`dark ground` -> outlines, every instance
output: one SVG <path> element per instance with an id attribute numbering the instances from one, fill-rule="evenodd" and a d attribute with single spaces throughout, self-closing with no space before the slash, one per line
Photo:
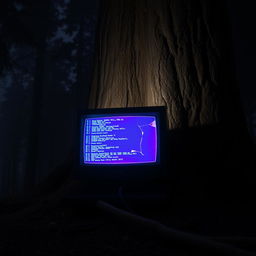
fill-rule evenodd
<path id="1" fill-rule="evenodd" d="M 230 145 L 226 148 L 220 147 L 215 143 L 221 134 L 210 131 L 204 133 L 201 129 L 187 133 L 177 133 L 169 140 L 174 149 L 168 152 L 177 161 L 168 167 L 175 173 L 167 183 L 171 188 L 170 198 L 162 204 L 154 200 L 146 206 L 143 201 L 136 205 L 131 201 L 113 203 L 113 205 L 126 209 L 131 208 L 135 214 L 158 221 L 166 226 L 191 233 L 197 234 L 256 252 L 256 241 L 255 176 L 254 152 L 247 144 L 243 147 L 249 149 L 237 152 Z M 69 256 L 92 255 L 131 255 L 223 255 L 213 250 L 205 250 L 200 246 L 190 246 L 177 240 L 166 237 L 148 227 L 122 217 L 118 218 L 108 212 L 101 209 L 82 200 L 67 200 L 66 195 L 79 184 L 70 178 L 70 171 L 73 165 L 71 156 L 63 165 L 57 168 L 45 182 L 36 188 L 29 201 L 21 203 L 14 201 L 0 201 L 0 237 L 0 254 L 5 256 L 28 255 L 42 256 L 55 255 Z M 221 159 L 226 159 L 226 164 L 221 164 Z M 240 165 L 234 160 L 240 158 Z"/>
<path id="2" fill-rule="evenodd" d="M 20 214 L 2 221 L 0 233 L 1 237 L 0 244 L 0 249 L 1 255 L 36 255 L 139 255 L 222 255 L 203 251 L 198 247 L 191 247 L 174 240 L 165 238 L 150 229 L 129 221 L 124 218 L 119 219 L 108 213 L 94 207 L 90 207 L 82 203 L 72 203 L 66 200 L 55 200 L 51 201 L 41 201 L 41 204 L 37 202 L 36 207 L 24 214 Z M 232 243 L 246 249 L 256 249 L 256 226 L 255 215 L 256 211 L 253 206 L 248 202 L 243 204 L 219 202 L 209 205 L 209 203 L 200 206 L 182 205 L 182 203 L 174 203 L 169 208 L 147 209 L 137 206 L 136 213 L 155 219 L 168 226 L 185 231 L 212 237 L 251 237 L 253 241 L 236 241 Z M 1 210 L 7 212 L 18 211 L 12 204 L 2 204 Z"/>

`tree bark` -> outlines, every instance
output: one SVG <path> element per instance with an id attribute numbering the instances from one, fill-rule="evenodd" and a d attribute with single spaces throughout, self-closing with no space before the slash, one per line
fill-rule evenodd
<path id="1" fill-rule="evenodd" d="M 91 89 L 89 108 L 104 108 L 150 106 L 167 106 L 169 128 L 176 128 L 193 127 L 216 124 L 223 122 L 236 122 L 242 118 L 237 90 L 232 79 L 229 58 L 229 51 L 227 42 L 228 36 L 225 17 L 225 7 L 222 1 L 163 0 L 159 1 L 151 0 L 130 1 L 120 0 L 102 1 L 102 11 L 97 42 L 98 48 L 95 64 L 94 78 Z"/>

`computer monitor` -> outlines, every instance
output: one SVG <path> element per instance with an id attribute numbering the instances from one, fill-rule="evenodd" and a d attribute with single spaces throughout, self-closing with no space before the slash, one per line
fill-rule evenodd
<path id="1" fill-rule="evenodd" d="M 77 153 L 75 173 L 76 178 L 83 180 L 91 187 L 103 187 L 109 184 L 118 186 L 121 184 L 145 184 L 149 181 L 153 183 L 164 176 L 164 172 L 166 149 L 166 134 L 167 130 L 166 111 L 166 107 L 144 107 L 140 108 L 122 108 L 104 109 L 88 110 L 79 114 Z"/>

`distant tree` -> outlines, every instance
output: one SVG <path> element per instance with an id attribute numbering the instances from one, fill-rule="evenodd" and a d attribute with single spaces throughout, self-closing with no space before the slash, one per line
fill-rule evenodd
<path id="1" fill-rule="evenodd" d="M 30 102 L 29 89 L 33 76 L 33 48 L 35 44 L 34 38 L 28 29 L 24 20 L 23 8 L 25 7 L 24 2 L 14 1 L 1 1 L 0 6 L 0 47 L 1 51 L 0 66 L 0 84 L 2 92 L 0 105 L 1 111 L 1 125 L 0 129 L 1 135 L 1 155 L 0 159 L 1 173 L 1 192 L 0 196 L 13 195 L 23 189 L 24 174 L 23 170 L 26 147 L 25 142 L 27 138 L 27 129 L 28 117 L 30 113 L 28 107 Z"/>
<path id="2" fill-rule="evenodd" d="M 13 43 L 21 45 L 30 45 L 35 43 L 33 36 L 27 28 L 22 19 L 23 14 L 21 11 L 23 5 L 17 1 L 9 0 L 4 0 L 0 2 L 0 57 L 1 55 L 0 62 L 0 76 L 4 71 L 14 67 L 16 65 L 12 61 L 10 54 L 10 48 Z"/>
<path id="3" fill-rule="evenodd" d="M 36 173 L 38 161 L 38 149 L 40 125 L 42 110 L 43 86 L 44 86 L 46 61 L 47 55 L 46 51 L 47 43 L 47 37 L 50 29 L 52 5 L 50 0 L 44 1 L 36 1 L 38 2 L 31 1 L 27 6 L 26 14 L 31 24 L 26 19 L 26 26 L 34 38 L 36 54 L 35 72 L 34 79 L 34 84 L 32 90 L 32 99 L 31 114 L 29 132 L 27 162 L 26 168 L 25 183 L 25 189 L 29 192 L 36 182 Z"/>

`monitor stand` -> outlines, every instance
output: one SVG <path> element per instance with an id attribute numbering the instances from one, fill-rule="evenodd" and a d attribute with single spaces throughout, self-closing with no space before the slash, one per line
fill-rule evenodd
<path id="1" fill-rule="evenodd" d="M 97 201 L 104 201 L 112 204 L 119 207 L 129 210 L 133 208 L 150 208 L 154 209 L 158 206 L 168 204 L 169 200 L 169 196 L 168 187 L 163 185 L 152 182 L 147 181 L 127 182 L 102 181 L 97 183 L 92 182 L 80 181 L 79 184 L 74 191 L 70 192 L 66 199 L 71 202 L 81 204 L 92 205 L 90 206 L 96 205 Z"/>

